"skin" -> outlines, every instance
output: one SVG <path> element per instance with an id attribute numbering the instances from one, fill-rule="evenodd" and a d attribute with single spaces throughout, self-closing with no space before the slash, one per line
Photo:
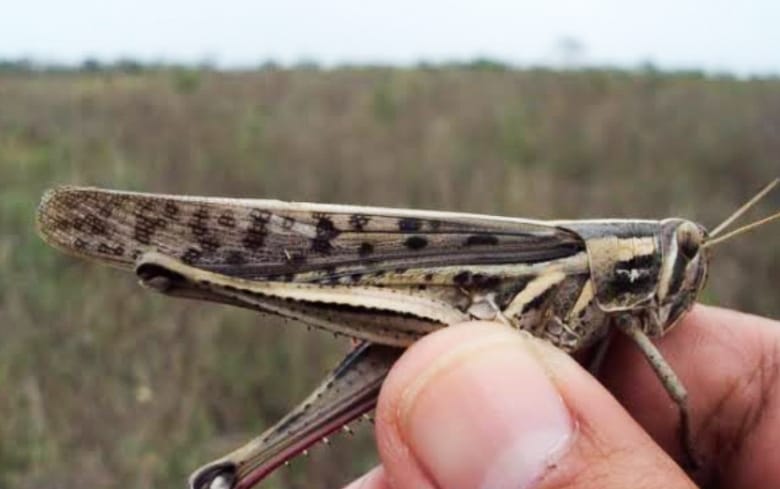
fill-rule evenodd
<path id="1" fill-rule="evenodd" d="M 539 489 L 743 487 L 780 487 L 780 465 L 776 464 L 780 435 L 780 322 L 723 309 L 698 305 L 671 331 L 656 343 L 688 388 L 695 438 L 703 468 L 688 474 L 674 461 L 682 459 L 677 434 L 677 410 L 636 348 L 620 335 L 615 337 L 597 380 L 570 357 L 547 344 L 494 323 L 472 322 L 435 332 L 412 346 L 394 367 L 384 385 L 377 409 L 376 435 L 382 465 L 349 485 L 348 489 Z"/>

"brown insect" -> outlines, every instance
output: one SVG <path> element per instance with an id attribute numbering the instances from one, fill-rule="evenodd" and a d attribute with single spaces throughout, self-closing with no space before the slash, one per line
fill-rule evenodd
<path id="1" fill-rule="evenodd" d="M 687 219 L 547 221 L 444 212 L 134 193 L 91 188 L 61 187 L 45 194 L 37 214 L 40 233 L 47 242 L 74 255 L 134 271 L 144 286 L 168 295 L 224 303 L 282 316 L 360 340 L 359 344 L 307 399 L 274 426 L 243 447 L 199 469 L 189 479 L 193 489 L 248 488 L 305 448 L 373 408 L 384 376 L 406 346 L 438 328 L 471 319 L 495 320 L 532 333 L 571 353 L 603 341 L 614 327 L 634 340 L 677 405 L 681 416 L 681 439 L 691 466 L 697 463 L 690 431 L 686 389 L 650 340 L 666 333 L 692 305 L 705 283 L 710 248 L 724 240 L 780 217 L 780 213 L 724 234 L 726 228 L 779 182 L 775 180 L 712 232 Z"/>

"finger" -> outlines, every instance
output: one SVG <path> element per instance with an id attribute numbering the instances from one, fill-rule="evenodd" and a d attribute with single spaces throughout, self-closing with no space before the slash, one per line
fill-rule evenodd
<path id="1" fill-rule="evenodd" d="M 511 329 L 491 323 L 469 323 L 442 330 L 426 337 L 411 347 L 393 368 L 382 389 L 377 410 L 377 441 L 387 478 L 393 488 L 458 489 L 535 488 L 539 489 L 653 487 L 677 488 L 692 487 L 691 483 L 673 461 L 663 453 L 606 390 L 567 355 L 546 343 Z"/>
<path id="2" fill-rule="evenodd" d="M 678 326 L 656 342 L 664 356 L 687 387 L 695 445 L 706 467 L 695 476 L 699 483 L 705 485 L 715 478 L 732 487 L 780 486 L 780 469 L 767 454 L 780 444 L 780 322 L 719 308 L 697 305 Z M 625 339 L 617 338 L 601 370 L 600 379 L 636 419 L 665 450 L 679 459 L 681 455 L 678 433 L 679 419 L 677 410 L 636 347 Z M 751 479 L 759 474 L 760 481 Z"/>

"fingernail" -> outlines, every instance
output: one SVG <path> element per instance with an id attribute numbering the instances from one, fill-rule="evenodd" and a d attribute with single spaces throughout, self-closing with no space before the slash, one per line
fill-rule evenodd
<path id="1" fill-rule="evenodd" d="M 399 424 L 407 442 L 419 462 L 438 486 L 450 489 L 530 489 L 565 451 L 572 437 L 574 425 L 560 395 L 522 336 L 513 331 L 500 331 L 476 343 L 465 344 L 439 357 L 405 390 L 398 410 Z"/>
<path id="2" fill-rule="evenodd" d="M 361 489 L 367 487 L 372 487 L 370 484 L 373 482 L 378 481 L 381 476 L 382 478 L 383 471 L 382 467 L 378 466 L 354 481 L 345 487 L 344 489 Z M 375 487 L 385 487 L 377 482 L 377 483 L 372 486 Z"/>
<path id="3" fill-rule="evenodd" d="M 345 489 L 360 489 L 365 486 L 367 480 L 370 474 L 366 474 L 355 480 L 344 488 Z"/>

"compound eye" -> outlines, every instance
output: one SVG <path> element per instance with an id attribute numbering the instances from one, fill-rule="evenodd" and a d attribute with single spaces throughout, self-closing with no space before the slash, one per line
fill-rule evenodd
<path id="1" fill-rule="evenodd" d="M 677 228 L 676 235 L 678 249 L 683 256 L 689 260 L 692 260 L 698 253 L 703 239 L 703 235 L 696 225 L 692 223 L 684 223 Z"/>

